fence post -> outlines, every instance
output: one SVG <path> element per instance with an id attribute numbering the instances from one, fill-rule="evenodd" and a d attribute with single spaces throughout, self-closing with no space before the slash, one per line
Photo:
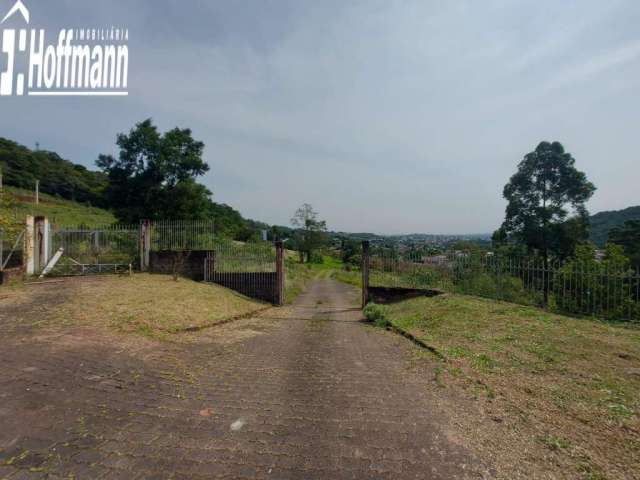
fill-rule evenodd
<path id="1" fill-rule="evenodd" d="M 276 253 L 276 304 L 280 306 L 284 305 L 285 297 L 284 299 L 285 281 L 284 258 L 284 248 L 283 241 L 275 241 Z"/>
<path id="2" fill-rule="evenodd" d="M 141 272 L 148 271 L 149 265 L 150 236 L 150 220 L 142 220 L 140 223 L 139 239 L 140 245 L 139 251 L 140 255 L 140 268 Z"/>
<path id="3" fill-rule="evenodd" d="M 362 264 L 361 268 L 362 272 L 362 307 L 365 308 L 369 301 L 369 281 L 370 259 L 370 241 L 362 241 Z"/>

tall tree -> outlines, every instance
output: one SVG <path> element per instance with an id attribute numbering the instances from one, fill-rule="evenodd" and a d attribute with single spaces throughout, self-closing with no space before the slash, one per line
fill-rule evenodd
<path id="1" fill-rule="evenodd" d="M 575 169 L 575 160 L 559 142 L 541 142 L 534 151 L 526 155 L 519 165 L 517 173 L 513 175 L 504 189 L 504 196 L 508 203 L 505 220 L 502 226 L 501 236 L 506 235 L 512 241 L 526 245 L 530 251 L 536 250 L 546 257 L 550 254 L 561 256 L 566 254 L 568 244 L 587 239 L 588 213 L 585 205 L 596 189 L 583 172 Z"/>
<path id="2" fill-rule="evenodd" d="M 311 263 L 313 252 L 322 246 L 326 241 L 326 232 L 327 230 L 326 221 L 320 220 L 318 214 L 310 204 L 305 203 L 296 211 L 291 221 L 292 225 L 296 228 L 295 242 L 300 253 L 301 261 L 304 261 L 304 255 L 306 255 L 307 261 Z"/>
<path id="3" fill-rule="evenodd" d="M 118 134 L 117 143 L 120 150 L 118 158 L 108 155 L 100 155 L 97 164 L 109 177 L 109 186 L 106 191 L 107 202 L 120 220 L 126 222 L 136 222 L 142 219 L 152 219 L 170 218 L 193 219 L 204 218 L 210 214 L 211 194 L 204 186 L 196 183 L 196 178 L 207 172 L 209 167 L 202 158 L 204 143 L 194 140 L 190 130 L 177 128 L 161 134 L 151 120 L 148 119 L 136 125 L 128 134 Z"/>
<path id="4" fill-rule="evenodd" d="M 575 160 L 559 142 L 541 142 L 534 151 L 526 155 L 520 163 L 516 172 L 505 187 L 503 194 L 508 203 L 505 220 L 502 226 L 502 235 L 506 234 L 509 240 L 526 246 L 529 251 L 538 251 L 542 256 L 547 267 L 550 255 L 565 257 L 572 254 L 576 244 L 588 240 L 588 213 L 585 205 L 596 189 L 583 172 L 576 169 Z"/>

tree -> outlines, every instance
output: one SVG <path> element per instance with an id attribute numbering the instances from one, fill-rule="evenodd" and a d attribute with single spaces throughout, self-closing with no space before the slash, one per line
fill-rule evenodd
<path id="1" fill-rule="evenodd" d="M 519 165 L 518 170 L 505 187 L 503 194 L 508 203 L 505 220 L 502 226 L 504 232 L 497 235 L 497 239 L 505 233 L 509 240 L 526 246 L 529 252 L 540 252 L 547 268 L 550 254 L 563 258 L 572 254 L 577 244 L 588 239 L 588 213 L 585 205 L 596 189 L 583 172 L 575 169 L 575 160 L 559 142 L 541 142 L 534 151 L 526 155 Z M 569 208 L 573 209 L 573 216 L 569 217 Z M 545 304 L 549 293 L 545 291 Z"/>
<path id="2" fill-rule="evenodd" d="M 292 225 L 297 229 L 294 236 L 297 249 L 300 253 L 301 262 L 304 262 L 305 253 L 307 257 L 307 262 L 311 262 L 312 258 L 313 252 L 326 243 L 326 221 L 319 220 L 318 213 L 314 211 L 312 206 L 305 203 L 296 211 L 291 221 Z"/>
<path id="3" fill-rule="evenodd" d="M 625 255 L 630 258 L 632 262 L 636 267 L 640 267 L 640 221 L 627 221 L 621 226 L 613 228 L 609 233 L 609 242 L 621 246 L 624 250 Z"/>
<path id="4" fill-rule="evenodd" d="M 587 240 L 588 213 L 585 206 L 586 201 L 591 198 L 596 189 L 594 185 L 588 181 L 585 174 L 575 168 L 575 160 L 559 142 L 541 142 L 534 151 L 526 155 L 523 161 L 519 164 L 517 173 L 513 175 L 504 189 L 504 196 L 508 203 L 505 220 L 497 237 L 502 237 L 506 234 L 510 241 L 523 244 L 531 251 L 538 251 L 546 258 L 551 254 L 565 256 L 573 243 Z M 569 206 L 573 211 L 573 216 L 569 217 Z"/>
<path id="5" fill-rule="evenodd" d="M 356 240 L 346 237 L 341 239 L 340 255 L 342 262 L 350 267 L 355 267 L 360 266 L 362 258 L 362 243 Z"/>
<path id="6" fill-rule="evenodd" d="M 211 193 L 202 185 L 196 183 L 195 179 L 207 172 L 209 168 L 202 158 L 204 144 L 193 139 L 191 130 L 175 128 L 161 135 L 153 124 L 150 118 L 136 125 L 128 134 L 118 134 L 117 144 L 120 149 L 118 158 L 108 155 L 100 155 L 97 164 L 108 176 L 110 182 L 105 194 L 107 202 L 121 221 L 132 223 L 144 219 L 200 219 L 209 216 L 211 203 L 210 197 Z"/>

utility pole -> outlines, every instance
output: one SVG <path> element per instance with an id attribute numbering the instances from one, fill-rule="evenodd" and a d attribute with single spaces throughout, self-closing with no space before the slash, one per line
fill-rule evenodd
<path id="1" fill-rule="evenodd" d="M 39 197 L 40 181 L 38 180 L 36 180 L 35 189 L 35 204 L 38 205 L 39 203 Z"/>

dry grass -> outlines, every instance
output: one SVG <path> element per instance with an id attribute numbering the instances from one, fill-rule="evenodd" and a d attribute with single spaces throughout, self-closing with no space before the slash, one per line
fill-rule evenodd
<path id="1" fill-rule="evenodd" d="M 447 389 L 462 402 L 448 405 L 451 414 L 466 433 L 468 443 L 497 467 L 499 478 L 640 479 L 640 330 L 593 321 L 549 314 L 536 309 L 471 297 L 448 295 L 430 299 L 415 299 L 390 306 L 387 314 L 392 323 L 406 330 L 443 353 L 447 359 L 443 366 L 438 368 L 434 380 L 437 386 Z"/>
<path id="2" fill-rule="evenodd" d="M 265 304 L 248 299 L 222 287 L 181 279 L 176 282 L 169 276 L 161 275 L 138 274 L 131 277 L 112 277 L 80 282 L 74 295 L 65 303 L 57 308 L 55 314 L 57 320 L 65 323 L 106 327 L 127 333 L 134 333 L 161 339 L 187 328 L 209 326 L 237 316 L 248 314 L 266 308 Z"/>

